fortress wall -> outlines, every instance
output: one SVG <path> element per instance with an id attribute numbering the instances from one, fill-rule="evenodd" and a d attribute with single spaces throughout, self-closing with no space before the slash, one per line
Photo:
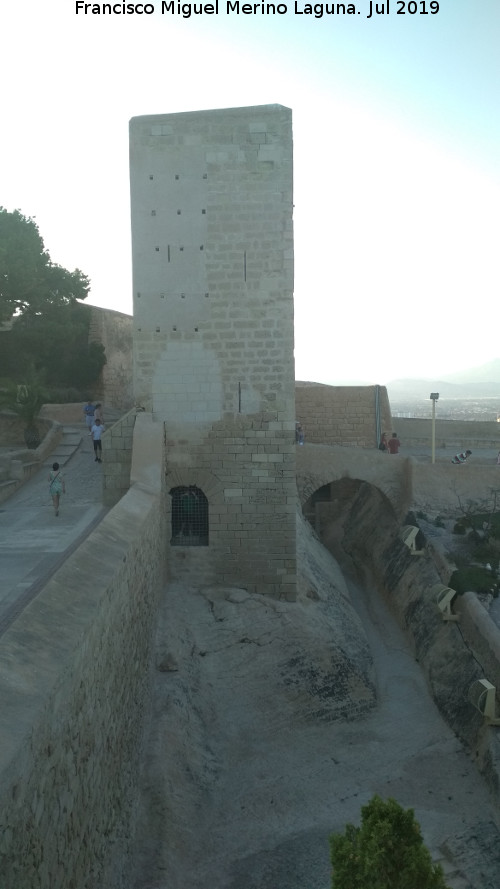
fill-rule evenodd
<path id="1" fill-rule="evenodd" d="M 137 429 L 137 462 L 133 487 L 58 572 L 0 639 L 0 886 L 23 889 L 80 889 L 85 886 L 118 889 L 122 886 L 122 865 L 130 835 L 129 823 L 136 792 L 144 710 L 148 707 L 152 643 L 163 576 L 164 527 L 161 503 L 162 427 L 151 428 L 149 417 Z"/>
<path id="2" fill-rule="evenodd" d="M 362 485 L 354 499 L 343 528 L 342 547 L 386 596 L 401 624 L 411 638 L 415 652 L 439 709 L 458 736 L 479 753 L 479 766 L 487 776 L 491 791 L 500 798 L 500 758 L 495 734 L 485 731 L 483 717 L 468 699 L 469 689 L 477 679 L 487 678 L 494 684 L 500 670 L 500 647 L 498 630 L 479 603 L 472 604 L 469 594 L 454 600 L 453 609 L 462 613 L 460 623 L 443 621 L 430 588 L 441 580 L 431 557 L 413 557 L 398 537 L 399 524 L 379 491 L 369 485 Z"/>
<path id="3" fill-rule="evenodd" d="M 462 595 L 456 596 L 452 604 L 452 610 L 460 615 L 460 626 L 475 656 L 480 662 L 484 670 L 484 678 L 488 679 L 500 692 L 500 629 L 493 620 L 474 592 L 467 592 Z"/>
<path id="4" fill-rule="evenodd" d="M 330 444 L 368 448 L 377 447 L 378 443 L 376 416 L 376 392 L 378 388 L 380 416 L 380 431 L 392 432 L 391 412 L 386 388 L 373 386 L 334 386 L 305 382 L 297 382 L 295 388 L 296 410 L 296 418 L 303 426 L 307 443 Z"/>
<path id="5" fill-rule="evenodd" d="M 437 418 L 435 426 L 436 444 L 436 458 L 439 459 L 439 448 L 454 447 L 458 451 L 468 448 L 496 448 L 500 450 L 500 423 L 485 421 L 446 420 Z M 419 418 L 394 418 L 393 422 L 403 446 L 415 446 L 428 445 L 430 454 L 432 432 L 431 425 L 430 406 L 429 409 L 429 419 Z"/>
<path id="6" fill-rule="evenodd" d="M 91 306 L 91 318 L 89 334 L 89 341 L 96 341 L 102 343 L 105 348 L 107 362 L 103 369 L 101 384 L 98 392 L 90 393 L 90 397 L 99 398 L 105 406 L 109 405 L 118 410 L 127 411 L 134 403 L 132 374 L 132 330 L 133 320 L 131 316 L 115 311 Z"/>
<path id="7" fill-rule="evenodd" d="M 498 490 L 500 477 L 500 468 L 493 462 L 489 465 L 475 464 L 471 462 L 461 465 L 452 465 L 448 458 L 445 463 L 422 463 L 410 457 L 413 492 L 412 508 L 434 516 L 439 513 L 458 517 L 461 513 L 459 500 L 464 506 L 470 501 L 477 503 L 486 503 L 491 500 L 493 491 Z"/>

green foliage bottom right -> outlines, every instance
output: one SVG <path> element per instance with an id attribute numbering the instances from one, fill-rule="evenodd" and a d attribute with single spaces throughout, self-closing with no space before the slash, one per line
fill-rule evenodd
<path id="1" fill-rule="evenodd" d="M 441 865 L 434 865 L 429 851 L 423 843 L 419 825 L 415 818 L 413 809 L 404 810 L 394 799 L 383 800 L 376 794 L 369 803 L 361 809 L 361 827 L 347 824 L 344 834 L 334 834 L 330 837 L 331 859 L 333 868 L 332 889 L 447 889 Z"/>

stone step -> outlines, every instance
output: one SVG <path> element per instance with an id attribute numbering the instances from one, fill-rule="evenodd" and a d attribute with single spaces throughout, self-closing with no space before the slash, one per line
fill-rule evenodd
<path id="1" fill-rule="evenodd" d="M 6 480 L 0 481 L 0 489 L 4 489 L 4 490 L 11 486 L 19 484 L 17 479 L 8 479 Z"/>
<path id="2" fill-rule="evenodd" d="M 42 466 L 46 468 L 52 468 L 52 464 L 55 462 L 58 462 L 60 466 L 64 466 L 69 460 L 73 456 L 74 448 L 71 452 L 62 454 L 60 452 L 56 451 L 52 453 L 47 457 Z"/>

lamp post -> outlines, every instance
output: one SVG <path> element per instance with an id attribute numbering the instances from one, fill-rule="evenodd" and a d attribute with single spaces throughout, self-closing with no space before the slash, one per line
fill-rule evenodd
<path id="1" fill-rule="evenodd" d="M 430 398 L 432 402 L 432 423 L 431 446 L 431 455 L 432 453 L 431 461 L 433 465 L 435 462 L 435 410 L 436 402 L 439 398 L 439 393 L 431 393 Z"/>

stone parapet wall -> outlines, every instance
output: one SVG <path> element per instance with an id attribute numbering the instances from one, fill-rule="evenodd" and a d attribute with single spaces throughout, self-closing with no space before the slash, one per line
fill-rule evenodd
<path id="1" fill-rule="evenodd" d="M 40 413 L 42 417 L 55 421 L 64 425 L 77 426 L 81 426 L 83 430 L 87 431 L 83 410 L 84 402 L 73 402 L 69 403 L 53 404 L 50 403 L 42 406 Z"/>
<path id="2" fill-rule="evenodd" d="M 102 434 L 103 462 L 103 501 L 106 506 L 111 506 L 118 502 L 130 487 L 130 474 L 132 459 L 133 436 L 137 413 L 135 407 Z"/>
<path id="3" fill-rule="evenodd" d="M 410 457 L 413 497 L 412 508 L 433 515 L 459 516 L 461 512 L 460 503 L 465 507 L 469 501 L 486 504 L 491 500 L 493 491 L 498 490 L 500 478 L 500 468 L 494 463 L 487 465 L 468 463 L 461 465 L 452 465 L 449 459 L 444 463 L 422 463 Z"/>
<path id="4" fill-rule="evenodd" d="M 295 387 L 296 419 L 304 428 L 306 442 L 367 448 L 377 447 L 379 440 L 379 432 L 392 432 L 391 412 L 386 388 L 381 386 L 331 386 L 317 383 L 297 382 Z"/>
<path id="5" fill-rule="evenodd" d="M 500 450 L 500 423 L 495 422 L 435 419 L 435 439 L 436 449 L 453 447 L 460 451 L 466 448 L 496 448 Z M 429 415 L 429 419 L 417 418 L 395 418 L 393 422 L 400 438 L 404 446 L 426 446 L 431 447 L 432 423 Z"/>
<path id="6" fill-rule="evenodd" d="M 467 592 L 462 595 L 457 595 L 452 604 L 452 610 L 460 616 L 460 627 L 474 655 L 483 667 L 485 678 L 496 687 L 500 695 L 500 629 L 492 619 L 487 610 L 481 603 L 475 592 Z"/>
<path id="7" fill-rule="evenodd" d="M 56 574 L 0 639 L 0 886 L 4 889 L 122 889 L 137 787 L 144 714 L 149 698 L 152 643 L 164 573 L 163 512 L 161 501 L 161 435 L 155 479 L 150 466 L 146 485 L 141 478 Z"/>

